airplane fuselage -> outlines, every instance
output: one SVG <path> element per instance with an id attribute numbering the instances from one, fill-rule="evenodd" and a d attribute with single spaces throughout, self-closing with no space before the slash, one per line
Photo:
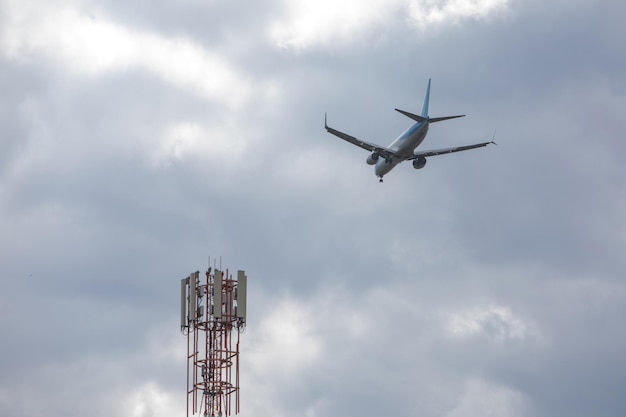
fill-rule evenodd
<path id="1" fill-rule="evenodd" d="M 408 157 L 413 155 L 414 151 L 423 141 L 428 133 L 429 125 L 428 121 L 415 123 L 411 126 L 396 139 L 392 143 L 389 147 L 389 149 L 394 151 L 395 155 L 388 159 L 383 158 L 379 158 L 375 166 L 375 175 L 380 178 L 381 178 L 393 169 L 397 165 Z"/>

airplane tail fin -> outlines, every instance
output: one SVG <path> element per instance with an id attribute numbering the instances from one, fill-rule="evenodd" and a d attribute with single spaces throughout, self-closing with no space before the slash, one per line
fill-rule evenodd
<path id="1" fill-rule="evenodd" d="M 427 91 L 425 97 L 421 115 L 421 117 L 427 119 L 428 117 L 429 98 L 430 94 L 431 79 L 429 78 L 428 82 Z"/>
<path id="2" fill-rule="evenodd" d="M 412 119 L 419 123 L 424 122 L 433 123 L 456 118 L 463 117 L 466 115 L 460 115 L 440 117 L 431 118 L 428 116 L 429 100 L 430 93 L 431 79 L 429 79 L 421 115 L 414 114 L 397 108 L 395 110 Z"/>

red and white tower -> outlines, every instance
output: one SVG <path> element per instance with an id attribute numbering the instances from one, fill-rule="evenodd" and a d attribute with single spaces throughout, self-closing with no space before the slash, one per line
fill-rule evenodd
<path id="1" fill-rule="evenodd" d="M 244 330 L 246 321 L 246 300 L 247 278 L 244 271 L 238 271 L 235 279 L 227 271 L 213 270 L 209 268 L 204 277 L 200 278 L 200 272 L 195 272 L 181 280 L 181 303 L 180 320 L 181 330 L 187 337 L 187 416 L 200 415 L 206 417 L 214 417 L 229 416 L 233 411 L 236 415 L 240 410 L 239 394 L 239 334 Z"/>

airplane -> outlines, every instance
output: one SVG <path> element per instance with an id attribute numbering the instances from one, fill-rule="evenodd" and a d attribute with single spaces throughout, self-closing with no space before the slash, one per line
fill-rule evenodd
<path id="1" fill-rule="evenodd" d="M 424 141 L 429 129 L 429 125 L 433 123 L 466 116 L 462 115 L 429 118 L 428 111 L 431 80 L 429 79 L 421 115 L 414 114 L 397 108 L 395 110 L 412 119 L 416 122 L 404 132 L 387 147 L 381 146 L 361 140 L 342 132 L 329 127 L 327 123 L 327 117 L 325 113 L 325 129 L 330 133 L 357 146 L 372 152 L 366 159 L 367 165 L 375 165 L 375 175 L 379 178 L 379 182 L 383 183 L 383 176 L 390 172 L 393 168 L 402 162 L 411 160 L 415 169 L 422 169 L 426 164 L 428 157 L 463 151 L 486 146 L 490 144 L 496 144 L 493 140 L 486 142 L 463 146 L 415 152 L 415 149 Z"/>

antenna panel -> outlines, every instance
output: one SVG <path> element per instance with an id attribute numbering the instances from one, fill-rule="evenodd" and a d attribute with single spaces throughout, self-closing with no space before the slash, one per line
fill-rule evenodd
<path id="1" fill-rule="evenodd" d="M 189 305 L 188 312 L 190 321 L 194 321 L 196 319 L 197 307 L 196 309 L 197 301 L 197 288 L 196 290 L 198 275 L 199 277 L 199 272 L 196 272 L 189 275 L 189 285 L 190 289 L 189 296 Z"/>
<path id="2" fill-rule="evenodd" d="M 180 323 L 181 329 L 187 327 L 187 288 L 188 278 L 183 278 L 181 281 L 180 305 Z"/>
<path id="3" fill-rule="evenodd" d="M 238 283 L 237 288 L 237 303 L 236 316 L 245 320 L 246 316 L 247 287 L 247 277 L 244 271 L 239 270 L 237 273 L 237 279 Z"/>
<path id="4" fill-rule="evenodd" d="M 216 269 L 214 277 L 214 286 L 213 284 L 214 292 L 214 303 L 213 316 L 216 318 L 222 318 L 222 290 L 223 272 Z"/>

